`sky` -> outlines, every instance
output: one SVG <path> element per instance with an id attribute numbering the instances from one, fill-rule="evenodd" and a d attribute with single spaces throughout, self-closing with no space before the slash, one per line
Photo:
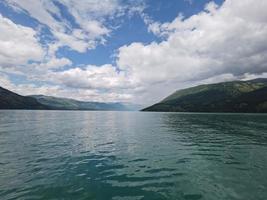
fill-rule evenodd
<path id="1" fill-rule="evenodd" d="M 128 102 L 144 105 L 149 105 L 162 99 L 176 90 L 197 85 L 226 81 L 254 79 L 267 76 L 267 0 L 217 0 L 213 1 L 203 0 L 75 0 L 0 0 L 0 86 L 7 88 L 22 95 L 40 94 L 89 101 L 114 102 Z"/>

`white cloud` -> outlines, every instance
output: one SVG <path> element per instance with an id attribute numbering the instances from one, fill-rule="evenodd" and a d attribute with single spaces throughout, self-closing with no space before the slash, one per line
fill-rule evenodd
<path id="1" fill-rule="evenodd" d="M 148 20 L 149 24 L 148 28 L 157 35 L 166 37 L 162 42 L 145 45 L 141 43 L 133 43 L 127 46 L 123 46 L 119 50 L 117 61 L 119 68 L 128 72 L 129 76 L 145 87 L 145 91 L 149 93 L 152 90 L 156 90 L 155 94 L 151 94 L 151 99 L 158 99 L 157 96 L 161 98 L 165 96 L 165 90 L 174 90 L 192 84 L 208 79 L 212 80 L 212 77 L 224 77 L 224 74 L 228 74 L 225 79 L 229 78 L 229 74 L 236 79 L 242 77 L 245 73 L 254 74 L 261 74 L 267 71 L 267 44 L 266 40 L 267 32 L 267 1 L 262 1 L 244 0 L 245 1 L 226 0 L 220 8 L 213 2 L 209 3 L 204 11 L 188 18 L 184 19 L 181 14 L 171 22 L 162 24 Z"/>
<path id="2" fill-rule="evenodd" d="M 44 55 L 44 52 L 41 45 L 39 43 L 37 37 L 36 39 L 37 32 L 31 28 L 15 24 L 10 20 L 4 17 L 0 13 L 0 47 L 1 45 L 0 52 L 0 67 L 11 67 L 15 65 L 21 65 L 26 64 L 29 60 L 33 60 L 37 61 L 41 60 Z"/>
<path id="3" fill-rule="evenodd" d="M 4 0 L 18 12 L 25 12 L 42 24 L 48 27 L 58 43 L 57 47 L 67 46 L 76 51 L 83 53 L 90 49 L 95 48 L 98 43 L 104 43 L 106 38 L 111 31 L 105 22 L 110 18 L 115 18 L 116 16 L 120 16 L 128 10 L 134 9 L 135 7 L 131 8 L 123 4 L 118 0 L 105 0 L 101 1 L 91 0 L 78 0 L 80 1 L 68 0 L 55 1 L 47 0 L 36 0 L 32 1 L 26 0 Z M 74 24 L 68 20 L 61 14 L 61 10 L 59 9 L 58 4 L 63 5 L 74 20 Z"/>
<path id="4" fill-rule="evenodd" d="M 0 72 L 0 87 L 5 87 L 3 88 L 11 89 L 12 88 L 12 84 L 8 77 L 5 73 Z"/>
<path id="5" fill-rule="evenodd" d="M 15 24 L 10 20 L 1 16 L 0 20 L 0 41 L 2 52 L 0 49 L 0 69 L 4 71 L 1 75 L 0 84 L 4 87 L 24 95 L 33 94 L 44 94 L 67 97 L 73 97 L 84 100 L 123 101 L 131 99 L 132 95 L 124 91 L 133 87 L 131 81 L 127 80 L 125 73 L 117 71 L 115 67 L 111 65 L 79 67 L 72 66 L 72 61 L 66 57 L 57 58 L 57 52 L 60 47 L 67 46 L 71 49 L 81 53 L 94 48 L 99 43 L 105 43 L 105 37 L 109 35 L 111 31 L 106 22 L 127 14 L 131 15 L 134 13 L 142 11 L 143 7 L 137 3 L 125 4 L 118 0 L 106 0 L 102 1 L 88 0 L 75 1 L 71 0 L 53 1 L 37 0 L 33 1 L 25 0 L 5 0 L 6 4 L 12 7 L 17 12 L 22 12 L 37 20 L 42 26 L 39 26 L 35 29 Z M 42 41 L 38 40 L 42 37 L 40 30 L 43 26 L 47 27 L 55 38 L 54 41 Z M 26 79 L 29 83 L 18 84 L 10 80 L 6 73 L 16 74 Z M 62 5 L 74 19 L 75 23 L 71 22 L 62 16 L 58 3 Z M 57 70 L 63 70 L 65 66 L 69 66 L 69 69 L 64 71 Z"/>
<path id="6" fill-rule="evenodd" d="M 50 96 L 61 97 L 66 98 L 70 98 L 78 100 L 86 101 L 107 102 L 128 102 L 132 99 L 132 95 L 131 94 L 115 92 L 111 91 L 107 92 L 100 91 L 96 89 L 90 88 L 85 88 L 77 87 L 73 88 L 71 87 L 67 87 L 64 85 L 59 85 L 44 84 L 40 86 L 37 85 L 33 83 L 26 83 L 16 84 L 9 80 L 9 77 L 5 74 L 0 72 L 0 86 L 12 91 L 18 94 L 25 95 L 36 95 L 40 94 Z"/>
<path id="7" fill-rule="evenodd" d="M 57 6 L 51 1 L 36 0 L 31 6 L 26 0 L 9 0 L 14 6 L 22 8 L 39 21 L 48 26 L 58 41 L 48 44 L 47 54 L 40 64 L 28 65 L 24 73 L 31 68 L 34 72 L 28 73 L 28 78 L 33 81 L 41 81 L 52 84 L 39 87 L 32 85 L 22 85 L 14 88 L 26 93 L 30 91 L 36 93 L 41 92 L 45 94 L 49 93 L 57 96 L 70 97 L 86 100 L 111 101 L 134 101 L 138 103 L 148 103 L 155 102 L 178 89 L 202 83 L 211 83 L 223 81 L 261 77 L 265 77 L 267 72 L 267 44 L 266 40 L 267 32 L 267 2 L 263 1 L 243 0 L 245 1 L 227 0 L 219 7 L 213 2 L 207 4 L 204 11 L 187 18 L 180 14 L 171 22 L 162 23 L 154 21 L 146 15 L 142 14 L 149 31 L 160 37 L 162 41 L 145 44 L 137 42 L 118 48 L 116 66 L 109 64 L 98 66 L 89 65 L 84 67 L 72 66 L 72 62 L 67 58 L 57 58 L 55 53 L 60 46 L 67 46 L 79 52 L 84 52 L 88 49 L 94 48 L 99 42 L 103 43 L 112 30 L 105 24 L 106 20 L 123 14 L 127 8 L 120 5 L 117 0 L 105 1 L 84 0 L 80 1 L 64 0 L 60 1 L 68 10 L 79 26 L 75 28 L 61 16 Z M 27 43 L 37 44 L 40 49 L 39 53 L 24 56 L 24 63 L 31 59 L 41 59 L 42 48 L 35 37 L 36 31 L 19 26 L 29 38 Z M 50 13 L 57 15 L 62 20 L 58 21 Z M 61 68 L 68 65 L 73 67 L 65 70 Z M 62 71 L 52 71 L 59 67 Z M 35 11 L 42 7 L 41 13 Z M 14 52 L 15 56 L 21 52 Z M 10 63 L 17 63 L 11 59 Z M 10 57 L 4 56 L 5 60 Z M 20 35 L 14 37 L 19 38 Z"/>
<path id="8" fill-rule="evenodd" d="M 267 78 L 267 72 L 265 72 L 261 74 L 255 74 L 245 73 L 242 78 L 242 80 L 250 80 L 258 78 Z"/>
<path id="9" fill-rule="evenodd" d="M 117 71 L 115 67 L 111 65 L 107 64 L 109 65 L 98 66 L 94 66 L 90 65 L 84 68 L 73 68 L 65 71 L 54 73 L 51 77 L 55 80 L 66 86 L 74 88 L 87 88 L 103 90 L 111 90 L 122 89 L 132 87 L 131 83 L 127 78 L 125 73 Z"/>
<path id="10" fill-rule="evenodd" d="M 50 30 L 59 44 L 58 46 L 67 46 L 76 51 L 80 52 L 84 52 L 88 49 L 94 48 L 95 47 L 94 43 L 97 38 L 107 34 L 104 31 L 96 33 L 93 33 L 95 37 L 89 37 L 90 33 L 87 32 L 87 30 L 73 28 L 71 23 L 64 19 L 59 9 L 53 1 L 36 0 L 29 2 L 29 0 L 6 0 L 10 6 L 17 8 L 16 10 L 20 9 L 28 13 L 31 17 L 36 19 L 42 24 L 46 25 Z M 67 1 L 64 3 L 68 10 L 73 10 L 73 2 Z M 104 29 L 101 24 L 97 24 L 101 27 L 96 27 L 97 25 L 95 25 L 94 29 Z M 87 18 L 85 23 L 92 24 L 90 23 L 96 24 L 92 22 Z M 57 16 L 57 20 L 55 17 L 53 16 Z M 77 32 L 81 32 L 78 35 Z"/>
<path id="11" fill-rule="evenodd" d="M 38 70 L 43 70 L 59 68 L 66 66 L 70 66 L 72 63 L 69 59 L 62 57 L 64 58 L 60 58 L 52 57 L 53 58 L 49 58 L 47 62 L 40 63 L 39 65 L 35 66 L 36 68 L 37 66 L 37 70 L 40 69 Z"/>

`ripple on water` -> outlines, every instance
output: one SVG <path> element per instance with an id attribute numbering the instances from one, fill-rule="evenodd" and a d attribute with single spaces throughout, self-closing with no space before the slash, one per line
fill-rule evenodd
<path id="1" fill-rule="evenodd" d="M 129 200 L 133 199 L 148 200 L 196 200 L 200 199 L 211 200 L 252 199 L 263 200 L 267 199 L 267 131 L 267 115 L 231 115 L 156 113 L 78 112 L 36 111 L 29 112 L 19 111 L 0 111 L 4 117 L 0 119 L 0 200 L 21 199 L 64 199 Z"/>

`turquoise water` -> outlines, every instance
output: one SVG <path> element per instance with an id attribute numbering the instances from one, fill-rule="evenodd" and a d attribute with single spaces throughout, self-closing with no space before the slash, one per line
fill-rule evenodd
<path id="1" fill-rule="evenodd" d="M 267 200 L 267 115 L 241 114 L 185 114 L 163 113 L 118 112 L 39 111 L 0 111 L 0 200 L 15 199 L 62 199 L 133 200 L 137 199 L 152 200 L 180 200 L 196 200 L 200 199 L 215 200 L 229 200 L 233 199 L 252 200 Z"/>

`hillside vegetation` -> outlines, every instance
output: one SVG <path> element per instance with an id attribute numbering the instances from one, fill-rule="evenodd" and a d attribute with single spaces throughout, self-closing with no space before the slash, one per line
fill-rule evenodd
<path id="1" fill-rule="evenodd" d="M 176 91 L 172 94 L 164 99 L 160 102 L 147 108 L 143 109 L 143 111 L 153 111 L 176 112 L 267 112 L 267 79 L 254 79 L 256 80 L 226 82 L 222 83 L 202 85 L 186 89 Z"/>
<path id="2" fill-rule="evenodd" d="M 0 109 L 46 109 L 47 107 L 41 104 L 35 99 L 31 97 L 27 97 L 19 95 L 15 93 L 1 87 L 0 88 Z"/>

